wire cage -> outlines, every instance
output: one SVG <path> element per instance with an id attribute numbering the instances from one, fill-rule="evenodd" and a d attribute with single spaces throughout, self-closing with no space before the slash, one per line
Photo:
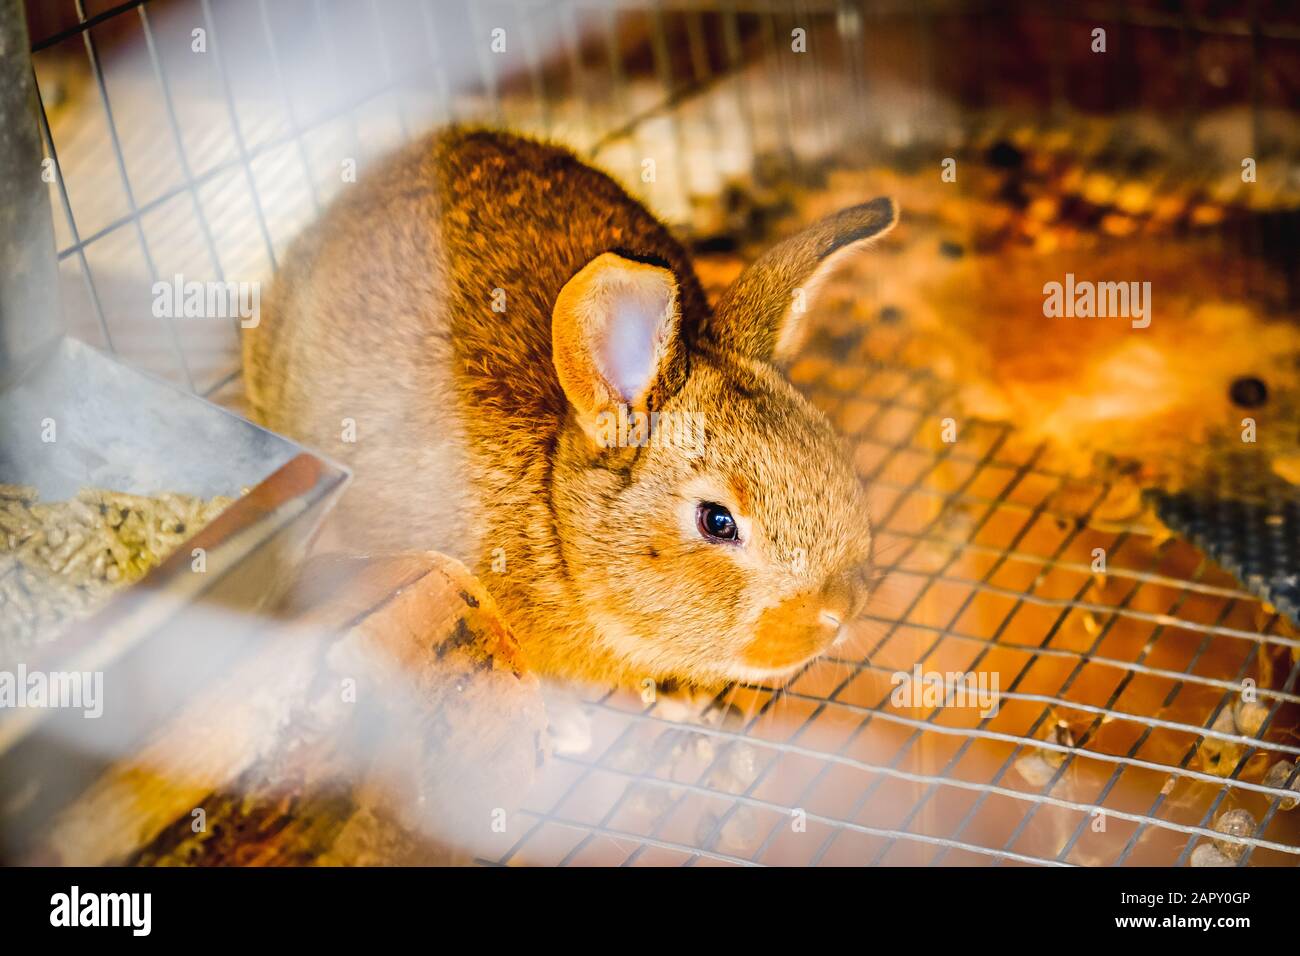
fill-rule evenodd
<path id="1" fill-rule="evenodd" d="M 33 28 L 33 56 L 44 99 L 44 135 L 56 174 L 50 178 L 70 316 L 79 335 L 202 394 L 212 395 L 233 380 L 233 329 L 195 329 L 174 321 L 140 327 L 141 289 L 179 273 L 252 281 L 272 273 L 286 244 L 363 164 L 440 121 L 491 122 L 568 142 L 627 179 L 672 222 L 689 222 L 695 198 L 718 194 L 725 183 L 750 172 L 761 152 L 785 157 L 828 149 L 831 77 L 841 84 L 847 74 L 827 60 L 768 83 L 763 98 L 747 97 L 738 76 L 785 28 L 780 4 L 710 7 L 621 4 L 477 3 L 155 3 L 76 4 L 71 24 L 53 18 L 46 35 Z M 808 14 L 814 29 L 858 29 L 835 6 Z M 663 158 L 651 179 L 639 166 L 648 139 Z M 700 104 L 700 93 L 726 82 L 729 96 Z M 486 51 L 466 39 L 496 35 L 500 46 Z M 84 83 L 94 94 L 73 99 L 70 93 Z"/>
<path id="2" fill-rule="evenodd" d="M 793 2 L 474 2 L 270 0 L 74 1 L 30 13 L 67 322 L 75 335 L 216 401 L 240 407 L 237 329 L 151 315 L 150 288 L 176 274 L 242 282 L 270 276 L 289 241 L 367 161 L 445 120 L 495 123 L 564 141 L 614 173 L 703 253 L 734 248 L 737 192 L 792 182 L 815 192 L 845 157 L 910 163 L 977 154 L 1008 131 L 1133 110 L 1169 119 L 1177 148 L 1207 104 L 1241 103 L 1251 154 L 1262 163 L 1289 150 L 1300 18 L 1283 4 L 1114 4 Z M 875 499 L 876 533 L 888 582 L 851 649 L 816 662 L 785 687 L 733 687 L 705 704 L 614 690 L 584 700 L 594 740 L 583 752 L 560 754 L 484 864 L 1188 864 L 1197 846 L 1218 839 L 1235 865 L 1294 865 L 1300 844 L 1287 795 L 1294 775 L 1261 779 L 1266 766 L 1300 754 L 1292 733 L 1300 641 L 1283 617 L 1187 541 L 1146 520 L 1113 517 L 1116 485 L 1056 467 L 1042 443 L 1017 444 L 1013 424 L 974 420 L 956 445 L 933 442 L 935 423 L 956 410 L 952 383 L 901 360 L 911 332 L 888 323 L 866 326 L 842 315 L 816 337 L 791 374 L 846 436 Z M 952 705 L 952 685 L 934 702 L 895 703 L 896 676 L 914 671 L 998 675 L 997 711 Z M 1294 261 L 1294 208 L 1288 192 L 1271 211 L 1223 233 L 1244 250 Z M 1099 22 L 1139 55 L 1123 59 L 1102 84 L 1078 82 L 1076 50 Z M 1226 836 L 1215 823 L 1233 808 L 1250 811 L 1252 827 Z M 1252 688 L 1259 715 L 1247 733 L 1231 719 Z M 971 39 L 972 59 L 944 55 L 957 38 Z M 789 55 L 798 32 L 817 56 Z"/>

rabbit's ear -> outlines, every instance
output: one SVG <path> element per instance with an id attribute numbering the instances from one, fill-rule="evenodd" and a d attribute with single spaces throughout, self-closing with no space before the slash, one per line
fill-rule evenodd
<path id="1" fill-rule="evenodd" d="M 715 313 L 704 332 L 704 338 L 715 348 L 765 360 L 780 360 L 790 357 L 802 342 L 805 312 L 814 299 L 819 286 L 843 258 L 861 250 L 868 241 L 889 231 L 898 219 L 892 199 L 881 197 L 828 216 L 771 248 L 743 272 L 719 300 Z"/>
<path id="2" fill-rule="evenodd" d="M 641 411 L 659 403 L 679 385 L 684 362 L 679 333 L 678 285 L 672 271 L 607 252 L 596 257 L 564 285 L 557 298 L 552 314 L 552 358 L 562 387 L 585 429 L 592 434 L 597 417 L 624 404 Z"/>

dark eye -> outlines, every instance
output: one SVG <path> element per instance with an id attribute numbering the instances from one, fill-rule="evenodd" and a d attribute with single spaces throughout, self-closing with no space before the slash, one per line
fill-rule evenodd
<path id="1" fill-rule="evenodd" d="M 701 502 L 697 508 L 697 526 L 700 533 L 706 538 L 724 541 L 733 541 L 737 539 L 738 533 L 736 522 L 729 510 L 720 504 L 709 502 Z"/>

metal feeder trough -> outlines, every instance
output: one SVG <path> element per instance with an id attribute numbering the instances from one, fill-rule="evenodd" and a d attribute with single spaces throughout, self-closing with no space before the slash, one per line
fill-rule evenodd
<path id="1" fill-rule="evenodd" d="M 0 483 L 34 485 L 44 501 L 68 498 L 87 485 L 149 495 L 169 490 L 205 498 L 224 494 L 237 500 L 139 582 L 118 592 L 95 613 L 22 656 L 28 673 L 102 672 L 103 716 L 88 720 L 81 709 L 0 709 L 0 854 L 7 858 L 19 849 L 18 841 L 99 776 L 107 765 L 230 665 L 257 637 L 252 614 L 282 595 L 322 519 L 348 482 L 346 470 L 209 403 L 127 367 L 76 340 L 62 339 L 44 363 L 0 394 Z M 41 422 L 55 421 L 57 441 L 41 442 Z M 203 548 L 205 569 L 196 573 L 191 555 Z"/>

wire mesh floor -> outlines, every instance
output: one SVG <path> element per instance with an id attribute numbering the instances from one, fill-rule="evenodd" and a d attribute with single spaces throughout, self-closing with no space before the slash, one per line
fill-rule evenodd
<path id="1" fill-rule="evenodd" d="M 587 699 L 593 742 L 584 753 L 558 756 L 488 864 L 1071 865 L 1184 865 L 1198 843 L 1223 838 L 1212 826 L 1229 809 L 1245 808 L 1259 824 L 1251 834 L 1221 845 L 1240 846 L 1239 865 L 1295 865 L 1300 848 L 1296 817 L 1279 809 L 1284 791 L 1260 782 L 1267 767 L 1300 753 L 1282 722 L 1296 702 L 1295 639 L 1286 624 L 1187 543 L 1137 519 L 1111 520 L 1127 490 L 1069 477 L 1046 464 L 1042 448 L 1017 448 L 1009 425 L 971 422 L 952 444 L 940 441 L 940 421 L 952 412 L 951 393 L 928 375 L 889 364 L 851 362 L 842 340 L 796 364 L 792 375 L 850 438 L 859 471 L 874 491 L 878 553 L 888 575 L 853 641 L 782 687 L 734 687 L 702 709 L 619 690 Z M 920 664 L 925 673 L 997 675 L 1001 706 L 986 717 L 978 707 L 896 707 L 892 675 Z M 1236 732 L 1230 714 L 1253 679 L 1264 721 L 1253 736 Z M 1106 574 L 1093 572 L 1096 547 L 1106 552 Z M 847 352 L 872 351 L 872 343 L 856 342 Z"/>

